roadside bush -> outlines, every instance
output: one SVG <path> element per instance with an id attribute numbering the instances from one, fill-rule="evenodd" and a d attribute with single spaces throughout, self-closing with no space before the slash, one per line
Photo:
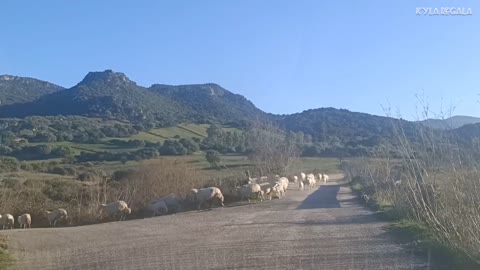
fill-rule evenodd
<path id="1" fill-rule="evenodd" d="M 447 247 L 455 253 L 459 253 L 480 265 L 480 240 L 477 235 L 480 230 L 480 195 L 480 167 L 476 157 L 480 156 L 480 146 L 472 142 L 459 148 L 459 142 L 456 137 L 442 133 L 420 128 L 416 137 L 420 138 L 420 142 L 413 142 L 406 137 L 400 126 L 395 126 L 397 130 L 397 142 L 393 144 L 386 144 L 376 149 L 373 158 L 365 159 L 358 159 L 341 164 L 349 177 L 362 176 L 356 179 L 362 185 L 375 201 L 378 208 L 387 210 L 389 218 L 412 220 L 428 228 L 438 243 Z"/>

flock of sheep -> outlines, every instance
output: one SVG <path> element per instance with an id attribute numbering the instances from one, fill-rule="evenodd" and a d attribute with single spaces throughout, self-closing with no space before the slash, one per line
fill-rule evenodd
<path id="1" fill-rule="evenodd" d="M 231 193 L 242 201 L 246 199 L 249 203 L 251 198 L 255 198 L 263 201 L 267 195 L 270 201 L 274 197 L 281 198 L 285 195 L 290 181 L 298 183 L 300 190 L 308 190 L 314 187 L 318 181 L 327 182 L 329 178 L 327 174 L 319 173 L 317 179 L 313 173 L 307 174 L 302 172 L 297 176 L 292 176 L 290 180 L 286 177 L 281 177 L 277 175 L 272 178 L 267 177 L 251 178 L 247 171 L 248 183 L 244 185 L 234 188 Z M 208 188 L 192 189 L 184 200 L 173 194 L 150 201 L 144 209 L 145 213 L 154 216 L 171 213 L 175 213 L 186 207 L 193 207 L 200 209 L 208 202 L 210 209 L 216 201 L 220 206 L 224 206 L 224 196 L 219 188 L 215 187 L 206 187 Z M 120 200 L 107 204 L 101 204 L 100 207 L 109 218 L 113 218 L 122 221 L 132 212 L 125 201 Z M 67 221 L 68 215 L 65 209 L 60 208 L 53 211 L 44 211 L 51 227 L 55 227 L 59 221 Z M 15 221 L 11 214 L 0 215 L 0 227 L 4 229 L 13 229 Z M 32 220 L 30 214 L 26 213 L 18 216 L 17 220 L 20 228 L 31 228 Z"/>

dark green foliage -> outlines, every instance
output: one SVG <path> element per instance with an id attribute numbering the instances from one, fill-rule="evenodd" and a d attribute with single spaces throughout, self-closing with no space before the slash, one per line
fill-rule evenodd
<path id="1" fill-rule="evenodd" d="M 175 140 L 167 140 L 165 141 L 164 141 L 163 145 L 160 149 L 160 154 L 163 155 L 185 155 L 189 152 L 188 151 L 179 141 Z"/>
<path id="2" fill-rule="evenodd" d="M 209 162 L 212 167 L 218 168 L 218 166 L 220 162 L 220 153 L 214 150 L 207 150 L 206 153 L 205 157 L 207 161 L 208 162 Z"/>
<path id="3" fill-rule="evenodd" d="M 187 153 L 190 154 L 191 154 L 200 150 L 198 143 L 197 143 L 191 139 L 185 138 L 183 138 L 179 140 L 179 143 L 183 145 L 187 150 Z"/>

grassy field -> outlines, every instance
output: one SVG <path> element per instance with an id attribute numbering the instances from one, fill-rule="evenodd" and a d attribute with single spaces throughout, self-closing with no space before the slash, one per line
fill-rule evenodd
<path id="1" fill-rule="evenodd" d="M 186 156 L 174 156 L 160 157 L 160 159 L 171 159 L 189 163 L 194 168 L 202 171 L 209 177 L 216 178 L 220 178 L 239 175 L 243 175 L 245 170 L 249 169 L 254 177 L 258 174 L 255 170 L 253 165 L 246 156 L 234 155 L 225 155 L 221 156 L 221 165 L 224 166 L 220 169 L 212 168 L 205 159 L 203 154 L 196 154 L 198 155 Z M 339 160 L 335 158 L 301 158 L 297 161 L 287 170 L 287 175 L 296 175 L 300 172 L 308 172 L 316 169 L 328 174 L 339 173 Z M 139 162 L 133 161 L 128 161 L 125 165 L 118 161 L 112 162 L 103 162 L 95 165 L 95 169 L 96 169 L 109 173 L 119 170 L 134 169 L 141 163 L 147 164 L 150 162 L 154 162 L 156 160 L 147 160 Z"/>
<path id="2" fill-rule="evenodd" d="M 207 135 L 208 124 L 180 124 L 174 127 L 153 129 L 149 131 L 143 131 L 129 137 L 125 137 L 121 138 L 117 137 L 111 137 L 103 138 L 101 143 L 90 144 L 86 143 L 64 142 L 40 143 L 30 143 L 29 145 L 47 144 L 53 147 L 63 146 L 67 146 L 71 148 L 78 154 L 82 151 L 91 152 L 97 152 L 106 151 L 114 153 L 135 151 L 140 148 L 129 148 L 112 145 L 107 142 L 110 140 L 115 139 L 127 141 L 128 140 L 143 140 L 149 142 L 162 143 L 168 139 L 175 139 L 175 137 L 186 138 L 190 138 L 195 137 L 201 139 L 205 138 Z M 239 129 L 226 126 L 223 130 L 230 131 L 234 131 Z"/>

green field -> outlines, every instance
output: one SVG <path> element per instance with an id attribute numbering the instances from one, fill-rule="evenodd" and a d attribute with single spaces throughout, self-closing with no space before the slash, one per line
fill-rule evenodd
<path id="1" fill-rule="evenodd" d="M 91 152 L 97 152 L 106 151 L 115 153 L 122 152 L 136 151 L 140 148 L 129 148 L 121 147 L 109 144 L 108 141 L 115 139 L 127 141 L 128 140 L 143 140 L 149 142 L 162 143 L 168 139 L 177 139 L 174 137 L 187 138 L 195 137 L 201 139 L 205 138 L 207 135 L 208 124 L 180 124 L 174 127 L 153 129 L 149 131 L 143 131 L 129 137 L 111 137 L 103 138 L 101 143 L 90 144 L 88 143 L 64 142 L 40 143 L 29 143 L 29 145 L 47 144 L 53 147 L 63 146 L 67 146 L 71 148 L 78 154 L 82 151 Z M 223 127 L 227 131 L 234 131 L 239 129 L 228 127 Z"/>

